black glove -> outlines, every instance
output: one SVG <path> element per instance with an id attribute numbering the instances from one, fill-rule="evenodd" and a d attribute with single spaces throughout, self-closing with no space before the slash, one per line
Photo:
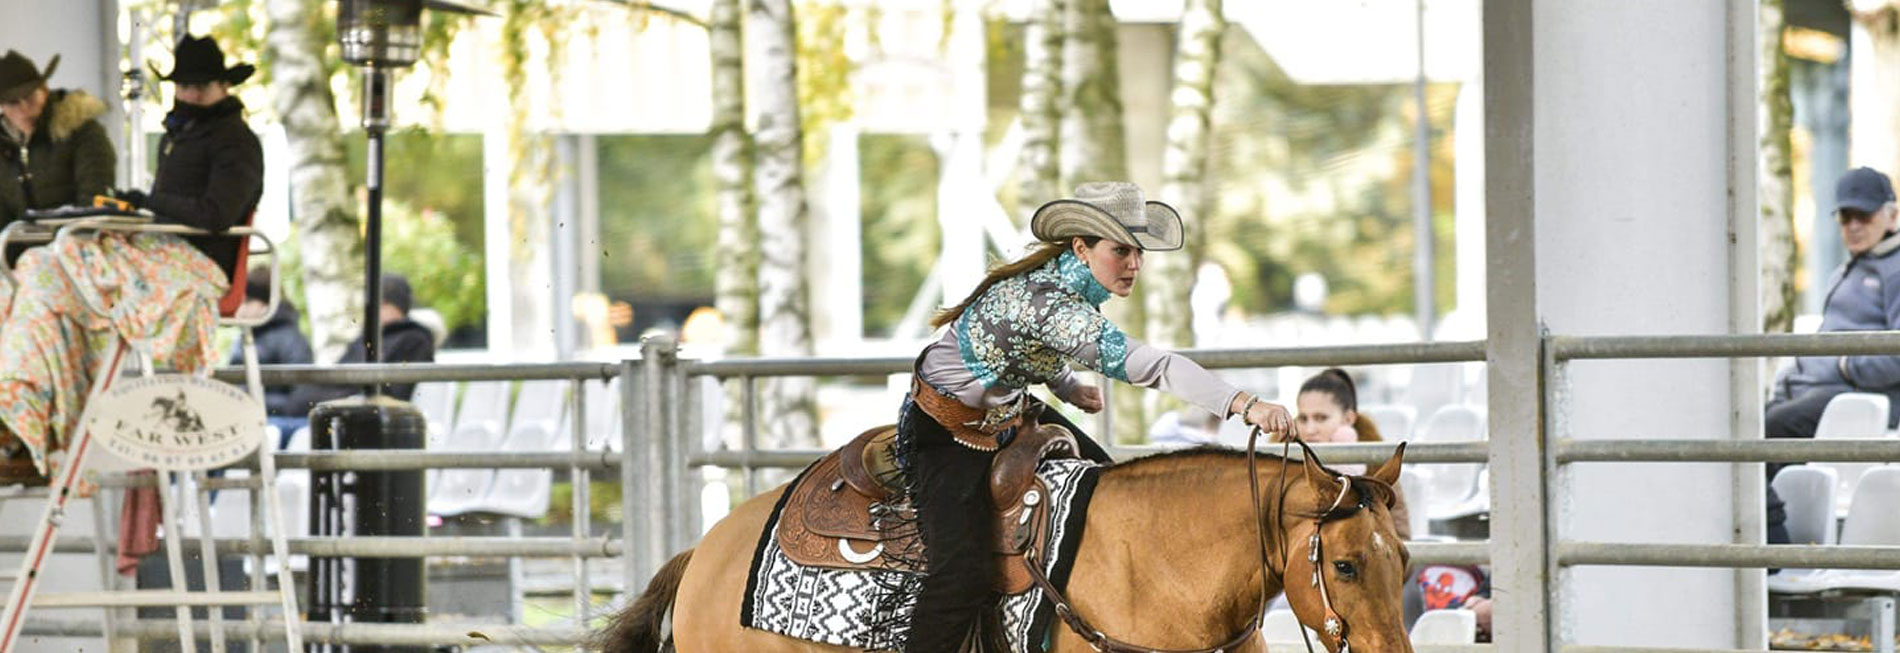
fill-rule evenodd
<path id="1" fill-rule="evenodd" d="M 140 209 L 145 208 L 148 198 L 147 194 L 143 191 L 136 189 L 117 189 L 112 193 L 115 198 L 120 200 L 129 204 L 135 209 Z"/>

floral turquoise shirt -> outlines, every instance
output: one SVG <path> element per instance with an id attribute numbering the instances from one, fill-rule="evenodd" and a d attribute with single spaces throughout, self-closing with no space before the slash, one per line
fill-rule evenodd
<path id="1" fill-rule="evenodd" d="M 1065 252 L 1052 261 L 1027 273 L 997 282 L 950 324 L 941 338 L 926 347 L 919 370 L 928 384 L 970 406 L 988 410 L 986 421 L 1002 421 L 1014 415 L 1026 387 L 1041 382 L 1067 402 L 1081 385 L 1069 366 L 1080 365 L 1113 379 L 1166 391 L 1223 416 L 1237 390 L 1186 358 L 1132 339 L 1100 312 L 1099 306 L 1111 296 L 1074 252 Z"/>

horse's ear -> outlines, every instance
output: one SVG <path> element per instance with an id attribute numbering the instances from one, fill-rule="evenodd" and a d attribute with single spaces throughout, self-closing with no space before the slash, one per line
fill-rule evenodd
<path id="1" fill-rule="evenodd" d="M 1400 442 L 1391 457 L 1377 468 L 1367 475 L 1372 478 L 1382 482 L 1391 487 L 1397 487 L 1399 481 L 1404 452 L 1407 443 Z"/>
<path id="2" fill-rule="evenodd" d="M 1337 480 L 1323 468 L 1315 451 L 1303 440 L 1295 440 L 1301 449 L 1305 477 L 1320 506 L 1332 505 L 1337 494 L 1343 490 Z"/>

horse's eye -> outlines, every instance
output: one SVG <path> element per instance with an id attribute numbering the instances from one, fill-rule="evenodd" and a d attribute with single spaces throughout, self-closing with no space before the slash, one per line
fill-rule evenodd
<path id="1" fill-rule="evenodd" d="M 1333 562 L 1335 570 L 1336 576 L 1343 580 L 1351 580 L 1357 578 L 1357 570 L 1355 565 L 1351 562 L 1342 560 Z"/>

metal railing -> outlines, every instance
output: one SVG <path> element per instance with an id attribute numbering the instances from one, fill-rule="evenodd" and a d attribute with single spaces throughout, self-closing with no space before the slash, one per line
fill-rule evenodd
<path id="1" fill-rule="evenodd" d="M 289 551 L 296 555 L 375 558 L 444 557 L 570 558 L 573 563 L 573 599 L 577 623 L 585 624 L 592 608 L 590 560 L 630 557 L 625 543 L 639 541 L 649 526 L 641 520 L 626 519 L 619 538 L 593 536 L 588 511 L 591 473 L 620 471 L 622 485 L 636 475 L 633 459 L 645 432 L 637 416 L 648 411 L 640 403 L 621 401 L 621 451 L 590 450 L 584 382 L 621 379 L 623 397 L 638 397 L 640 360 L 615 363 L 558 363 L 477 365 L 395 364 L 336 366 L 268 366 L 260 369 L 264 383 L 352 385 L 449 382 L 551 380 L 573 381 L 569 406 L 572 441 L 570 451 L 526 452 L 484 452 L 407 450 L 278 452 L 272 457 L 279 469 L 377 471 L 467 468 L 517 469 L 528 468 L 567 469 L 573 482 L 573 521 L 569 537 L 471 536 L 383 537 L 289 537 Z M 304 641 L 339 644 L 460 645 L 577 645 L 588 635 L 583 627 L 526 627 L 509 624 L 304 624 Z M 27 623 L 26 633 L 42 636 L 97 637 L 106 635 L 100 622 L 34 618 Z M 120 620 L 113 636 L 176 641 L 179 636 L 176 622 L 167 620 Z M 280 621 L 194 625 L 205 636 L 216 626 L 235 637 L 283 638 L 284 625 Z M 268 552 L 267 540 L 257 533 L 251 538 L 214 538 L 219 555 Z M 56 544 L 55 553 L 92 553 L 98 548 L 92 540 L 67 539 Z M 110 488 L 152 484 L 152 479 L 105 474 L 100 485 Z M 0 535 L 0 551 L 23 551 L 31 538 Z M 216 369 L 214 378 L 235 383 L 245 381 L 242 368 Z M 255 484 L 245 479 L 218 479 L 219 487 L 246 488 Z M 625 591 L 636 592 L 642 587 L 632 577 L 641 573 L 629 569 Z"/>
<path id="2" fill-rule="evenodd" d="M 1568 476 L 1557 471 L 1566 465 L 1583 463 L 1725 463 L 1738 465 L 1732 490 L 1738 543 L 1688 544 L 1593 542 L 1562 539 L 1546 513 L 1541 524 L 1501 525 L 1507 528 L 1537 528 L 1553 534 L 1543 555 L 1549 569 L 1580 566 L 1648 566 L 1750 570 L 1772 568 L 1900 569 L 1900 546 L 1762 545 L 1762 473 L 1758 464 L 1768 462 L 1900 462 L 1900 440 L 1762 440 L 1758 424 L 1747 433 L 1730 433 L 1728 439 L 1578 439 L 1569 437 L 1564 413 L 1556 408 L 1566 404 L 1571 385 L 1567 366 L 1576 361 L 1631 360 L 1734 359 L 1818 355 L 1900 355 L 1900 332 L 1839 332 L 1812 334 L 1661 335 L 1653 336 L 1544 336 L 1542 344 L 1544 360 L 1539 390 L 1548 440 L 1542 492 L 1548 505 L 1568 494 Z M 1738 639 L 1746 641 L 1766 635 L 1766 590 L 1760 573 L 1738 574 L 1735 584 Z M 1623 652 L 1663 650 L 1625 647 L 1563 645 L 1553 636 L 1553 647 L 1568 652 Z M 1731 397 L 1735 415 L 1760 415 L 1761 406 L 1740 404 L 1760 399 L 1758 389 Z M 1552 628 L 1560 628 L 1563 605 L 1554 586 L 1546 592 Z M 1737 649 L 1692 649 L 1714 653 L 1729 653 Z M 1510 491 L 1507 487 L 1494 486 L 1494 492 Z"/>
<path id="3" fill-rule="evenodd" d="M 1636 359 L 1739 358 L 1802 355 L 1900 355 L 1900 332 L 1779 335 L 1591 337 L 1544 336 L 1541 343 L 1545 368 L 1535 381 L 1551 438 L 1537 474 L 1547 485 L 1542 495 L 1546 506 L 1561 500 L 1567 490 L 1560 466 L 1581 463 L 1634 463 L 1891 462 L 1900 460 L 1900 441 L 1766 441 L 1758 439 L 1686 440 L 1647 439 L 1579 440 L 1556 436 L 1565 430 L 1560 411 L 1553 410 L 1567 390 L 1566 364 L 1579 360 Z M 1663 544 L 1572 541 L 1558 539 L 1540 554 L 1549 568 L 1602 565 L 1725 568 L 1801 567 L 1806 568 L 1900 569 L 1900 547 L 1862 547 L 1747 544 Z M 734 359 L 718 361 L 679 361 L 677 387 L 697 388 L 684 380 L 701 377 L 738 382 L 743 398 L 743 436 L 738 449 L 705 451 L 695 437 L 679 441 L 687 465 L 737 468 L 748 481 L 747 494 L 758 491 L 749 481 L 757 468 L 802 468 L 824 452 L 813 450 L 762 450 L 757 446 L 756 381 L 764 377 L 908 374 L 911 358 Z M 1292 366 L 1409 364 L 1484 361 L 1488 357 L 1484 341 L 1254 350 L 1191 350 L 1180 352 L 1206 367 L 1216 369 Z M 1509 536 L 1484 542 L 1408 542 L 1417 562 L 1482 565 L 1512 547 Z M 1486 442 L 1413 444 L 1407 448 L 1407 463 L 1485 463 L 1497 469 L 1501 455 Z M 1328 462 L 1377 464 L 1391 454 L 1393 444 L 1366 443 L 1316 445 Z M 1703 651 L 1726 652 L 1731 649 L 1671 649 L 1564 645 L 1567 652 Z M 1493 520 L 1494 534 L 1551 529 L 1547 514 L 1530 524 Z M 1766 592 L 1759 583 L 1738 583 L 1737 592 L 1752 597 L 1737 605 L 1750 605 Z M 1158 450 L 1138 447 L 1110 447 L 1118 457 Z M 1112 423 L 1113 401 L 1103 412 L 1102 429 Z M 1493 485 L 1494 499 L 1509 488 Z M 694 394 L 678 398 L 690 403 L 699 398 Z M 1738 511 L 1759 510 L 1759 506 L 1738 506 Z"/>
<path id="4" fill-rule="evenodd" d="M 671 554 L 691 546 L 701 531 L 698 499 L 701 467 L 737 467 L 751 495 L 755 469 L 802 467 L 824 452 L 813 450 L 763 450 L 758 445 L 757 381 L 769 377 L 904 374 L 912 358 L 852 358 L 681 360 L 672 341 L 654 337 L 643 344 L 643 359 L 623 362 L 516 365 L 370 365 L 343 367 L 287 366 L 264 369 L 264 382 L 349 384 L 556 379 L 576 381 L 572 413 L 586 415 L 580 381 L 621 379 L 621 452 L 587 451 L 586 419 L 574 419 L 574 450 L 492 456 L 477 452 L 287 452 L 276 455 L 280 467 L 319 470 L 401 470 L 459 468 L 565 468 L 574 476 L 576 506 L 586 506 L 585 488 L 592 472 L 618 472 L 624 498 L 620 538 L 592 538 L 583 511 L 577 511 L 572 537 L 292 538 L 293 553 L 344 556 L 550 556 L 574 559 L 576 614 L 587 615 L 588 560 L 617 557 L 626 562 L 625 592 L 633 595 Z M 1900 354 L 1900 332 L 1756 336 L 1544 337 L 1544 370 L 1537 393 L 1547 405 L 1561 401 L 1567 379 L 1563 366 L 1576 360 L 1746 357 L 1819 354 Z M 1654 440 L 1650 439 L 1580 440 L 1558 437 L 1563 428 L 1552 428 L 1544 472 L 1546 501 L 1558 501 L 1567 488 L 1556 468 L 1569 464 L 1659 462 L 1742 463 L 1814 461 L 1888 462 L 1900 459 L 1900 441 Z M 1900 547 L 1779 546 L 1739 543 L 1693 545 L 1569 541 L 1557 539 L 1541 554 L 1552 568 L 1590 565 L 1900 569 Z M 1186 356 L 1212 369 L 1334 365 L 1386 365 L 1484 361 L 1486 342 L 1457 342 L 1343 347 L 1183 351 Z M 311 625 L 311 641 L 462 644 L 470 630 L 487 634 L 496 643 L 573 644 L 583 634 L 576 628 L 532 629 L 503 625 L 398 627 L 365 624 Z M 744 405 L 738 448 L 707 450 L 703 443 L 703 378 L 737 382 Z M 1508 536 L 1485 542 L 1409 542 L 1415 561 L 1482 565 L 1511 547 Z M 1407 463 L 1500 463 L 1490 441 L 1409 445 Z M 1391 454 L 1391 442 L 1317 445 L 1328 461 L 1376 464 Z M 170 621 L 140 621 L 125 631 L 141 637 L 176 637 Z M 35 622 L 36 633 L 69 633 L 88 628 L 83 623 Z M 1550 528 L 1550 523 L 1493 522 L 1499 534 Z M 257 545 L 254 539 L 219 539 L 218 551 L 247 552 Z M 1565 651 L 1635 651 L 1664 649 L 1564 646 Z M 90 543 L 63 542 L 59 552 L 91 552 Z M 1140 454 L 1151 448 L 1117 447 L 1118 455 Z M 18 547 L 17 538 L 0 537 L 0 550 Z M 218 378 L 239 379 L 235 370 L 219 370 Z M 226 629 L 260 628 L 254 624 L 225 624 Z"/>

